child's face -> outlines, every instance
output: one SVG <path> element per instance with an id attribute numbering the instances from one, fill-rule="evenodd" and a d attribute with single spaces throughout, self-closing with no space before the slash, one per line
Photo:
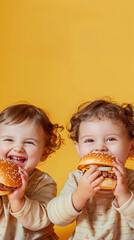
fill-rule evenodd
<path id="1" fill-rule="evenodd" d="M 25 122 L 18 124 L 6 125 L 5 123 L 1 123 L 0 126 L 0 157 L 7 158 L 11 159 L 14 162 L 18 165 L 23 168 L 28 168 L 28 172 L 34 169 L 37 165 L 41 159 L 43 155 L 45 146 L 44 133 L 41 127 L 40 127 L 34 122 Z"/>
<path id="2" fill-rule="evenodd" d="M 93 151 L 105 151 L 112 154 L 121 161 L 124 165 L 132 148 L 133 142 L 130 138 L 124 126 L 120 123 L 116 121 L 104 118 L 105 119 L 99 120 L 100 119 L 95 119 L 91 121 L 90 120 L 83 122 L 81 122 L 79 130 L 79 137 L 78 142 L 75 142 L 75 147 L 78 153 L 80 158 L 89 153 Z"/>

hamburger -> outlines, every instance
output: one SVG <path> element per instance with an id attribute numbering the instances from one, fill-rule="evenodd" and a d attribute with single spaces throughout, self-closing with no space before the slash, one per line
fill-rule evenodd
<path id="1" fill-rule="evenodd" d="M 82 158 L 80 160 L 78 165 L 78 169 L 83 171 L 83 173 L 89 169 L 91 167 L 95 165 L 100 172 L 101 170 L 101 174 L 104 178 L 104 180 L 99 185 L 101 189 L 114 189 L 116 185 L 117 179 L 115 174 L 112 170 L 113 166 L 114 168 L 113 161 L 117 161 L 116 160 L 114 156 L 109 154 L 105 152 L 93 152 L 89 154 L 88 154 Z"/>
<path id="2" fill-rule="evenodd" d="M 10 191 L 14 190 L 21 185 L 22 182 L 20 173 L 19 172 L 18 166 L 13 162 L 11 160 L 5 159 L 0 158 L 0 195 L 5 195 L 9 193 Z"/>

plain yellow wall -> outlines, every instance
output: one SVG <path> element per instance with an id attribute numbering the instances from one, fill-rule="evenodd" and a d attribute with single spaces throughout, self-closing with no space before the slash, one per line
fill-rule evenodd
<path id="1" fill-rule="evenodd" d="M 26 101 L 36 105 L 47 110 L 52 121 L 61 124 L 66 125 L 71 115 L 82 102 L 108 96 L 119 102 L 129 102 L 134 103 L 133 95 L 134 79 L 134 16 L 133 12 L 134 6 L 133 0 L 115 0 L 111 1 L 103 0 L 94 1 L 88 0 L 14 0 L 7 0 L 5 1 L 0 1 L 0 100 L 0 110 L 11 104 L 17 103 L 21 101 Z M 68 139 L 66 129 L 62 135 L 66 139 L 65 144 L 61 149 L 38 168 L 48 172 L 54 178 L 58 185 L 58 193 L 59 193 L 69 173 L 77 168 L 78 157 L 74 149 L 73 143 Z M 66 240 L 70 236 L 75 224 L 65 227 L 54 227 L 60 238 Z M 134 169 L 134 162 L 130 161 L 126 165 Z"/>

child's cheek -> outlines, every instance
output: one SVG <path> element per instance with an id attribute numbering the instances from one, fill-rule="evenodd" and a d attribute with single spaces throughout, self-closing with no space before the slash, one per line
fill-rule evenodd
<path id="1" fill-rule="evenodd" d="M 6 146 L 2 144 L 0 144 L 0 157 L 2 157 L 6 158 L 9 150 L 8 146 Z"/>

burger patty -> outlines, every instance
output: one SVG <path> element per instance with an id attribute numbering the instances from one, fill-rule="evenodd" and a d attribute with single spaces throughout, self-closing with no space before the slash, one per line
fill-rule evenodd
<path id="1" fill-rule="evenodd" d="M 117 179 L 117 178 L 115 174 L 116 173 L 111 173 L 107 171 L 101 171 L 101 175 L 105 178 L 108 178 Z"/>
<path id="2" fill-rule="evenodd" d="M 3 191 L 10 191 L 16 189 L 13 187 L 7 186 L 1 183 L 0 184 L 0 190 Z"/>

